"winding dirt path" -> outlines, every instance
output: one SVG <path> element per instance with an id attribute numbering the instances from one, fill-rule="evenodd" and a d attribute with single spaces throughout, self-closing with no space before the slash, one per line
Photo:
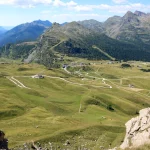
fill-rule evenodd
<path id="1" fill-rule="evenodd" d="M 27 87 L 22 83 L 18 80 L 16 79 L 12 76 L 13 77 L 7 77 L 8 81 L 9 80 L 16 85 L 21 88 L 32 89 L 28 87 Z"/>
<path id="2" fill-rule="evenodd" d="M 106 79 L 104 78 L 100 78 L 93 76 L 89 76 L 88 74 L 87 72 L 85 76 L 88 76 L 88 77 L 102 80 L 102 83 L 106 85 L 106 87 L 107 85 L 109 89 L 110 87 L 110 89 L 113 87 L 105 82 Z M 81 70 L 74 72 L 80 76 L 84 76 L 80 71 L 82 70 L 80 69 Z M 66 66 L 63 68 L 65 72 L 66 71 L 69 75 L 70 74 L 72 73 L 68 71 Z M 104 86 L 97 86 L 91 85 L 89 86 L 96 87 L 100 87 L 107 88 Z M 66 80 L 67 82 L 74 83 L 72 82 Z M 87 78 L 84 78 L 81 80 L 85 80 Z M 85 84 L 79 84 L 82 85 L 87 85 Z M 76 84 L 77 84 L 77 83 L 76 82 Z"/>
<path id="3" fill-rule="evenodd" d="M 90 85 L 86 84 L 82 84 L 74 82 L 72 82 L 60 77 L 56 77 L 44 75 L 42 76 L 50 78 L 58 79 L 62 80 L 73 85 L 86 86 L 90 86 L 96 88 L 110 88 L 110 85 L 109 87 L 103 86 Z M 108 86 L 108 85 L 107 84 L 107 86 Z"/>

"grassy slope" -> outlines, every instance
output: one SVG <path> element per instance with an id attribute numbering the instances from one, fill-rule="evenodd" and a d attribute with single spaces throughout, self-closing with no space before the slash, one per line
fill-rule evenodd
<path id="1" fill-rule="evenodd" d="M 96 46 L 94 45 L 93 44 L 92 48 L 99 50 L 99 51 L 111 60 L 115 60 L 115 58 L 114 58 L 107 53 L 102 50 Z"/>
<path id="2" fill-rule="evenodd" d="M 146 77 L 150 77 L 150 73 L 146 73 L 141 71 L 136 67 L 140 62 L 133 64 L 135 66 L 131 69 L 124 69 L 120 68 L 120 64 L 108 64 L 105 62 L 96 62 L 96 65 L 91 65 L 92 69 L 88 71 L 89 75 L 89 76 L 85 76 L 88 80 L 84 82 L 86 86 L 71 85 L 71 84 L 58 79 L 45 78 L 40 80 L 27 77 L 15 77 L 31 89 L 22 89 L 16 86 L 7 79 L 3 77 L 0 77 L 0 101 L 1 105 L 0 114 L 0 129 L 6 131 L 6 133 L 10 143 L 10 147 L 34 140 L 45 142 L 51 141 L 63 147 L 62 143 L 69 139 L 74 147 L 78 145 L 86 144 L 86 147 L 93 147 L 97 149 L 101 146 L 108 147 L 109 143 L 113 147 L 120 144 L 123 139 L 125 131 L 124 125 L 127 120 L 136 115 L 136 111 L 146 107 L 150 106 L 149 98 L 147 94 L 150 90 L 150 80 Z M 8 64 L 4 65 L 0 64 L 0 74 L 4 74 L 10 76 L 30 76 L 41 72 L 46 75 L 62 77 L 73 82 L 84 83 L 77 75 L 69 75 L 61 69 L 47 70 L 42 66 L 35 64 Z M 113 86 L 113 89 L 101 88 L 92 88 L 91 84 L 102 84 L 100 79 L 93 80 L 90 76 L 110 79 L 105 82 Z M 127 87 L 129 83 L 134 84 L 135 87 L 142 90 L 136 92 Z M 115 110 L 114 112 L 113 112 L 106 109 L 106 108 L 110 103 Z M 126 78 L 122 80 L 122 85 L 120 85 L 120 78 Z M 81 68 L 81 72 L 85 75 L 88 72 L 84 72 Z M 79 112 L 80 104 L 82 105 L 80 114 Z M 147 68 L 144 64 L 143 67 Z M 18 71 L 23 70 L 25 71 Z"/>

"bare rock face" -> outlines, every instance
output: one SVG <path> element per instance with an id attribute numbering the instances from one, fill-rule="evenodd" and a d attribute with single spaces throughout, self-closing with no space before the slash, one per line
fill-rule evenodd
<path id="1" fill-rule="evenodd" d="M 126 135 L 124 141 L 120 147 L 121 148 L 123 149 L 131 147 L 137 147 L 147 143 L 150 143 L 150 108 L 145 108 L 147 109 L 143 109 L 139 112 L 139 116 L 135 118 L 133 118 L 125 124 L 126 126 Z"/>

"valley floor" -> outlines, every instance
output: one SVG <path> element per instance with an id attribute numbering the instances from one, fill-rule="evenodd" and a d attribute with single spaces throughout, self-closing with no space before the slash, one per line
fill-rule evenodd
<path id="1" fill-rule="evenodd" d="M 129 68 L 121 68 L 121 62 L 108 63 L 107 61 L 90 61 L 85 65 L 70 65 L 64 69 L 56 69 L 48 70 L 43 66 L 36 64 L 21 64 L 17 63 L 9 64 L 0 64 L 0 101 L 1 105 L 0 114 L 0 129 L 5 131 L 9 141 L 10 147 L 21 145 L 26 142 L 39 141 L 44 144 L 51 142 L 54 146 L 58 145 L 61 149 L 65 147 L 64 143 L 69 139 L 70 145 L 67 147 L 71 149 L 81 146 L 96 150 L 101 147 L 108 148 L 112 148 L 122 143 L 125 135 L 125 124 L 128 120 L 137 115 L 139 110 L 150 106 L 150 72 L 142 72 L 141 68 L 145 69 L 149 69 L 150 64 L 141 62 L 128 62 L 132 66 Z M 43 75 L 43 79 L 32 78 L 32 76 L 38 74 Z"/>

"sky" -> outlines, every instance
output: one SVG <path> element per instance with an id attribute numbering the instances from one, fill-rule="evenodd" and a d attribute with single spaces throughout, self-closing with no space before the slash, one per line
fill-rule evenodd
<path id="1" fill-rule="evenodd" d="M 131 11 L 133 12 L 137 10 L 142 12 L 149 13 L 150 11 L 150 0 L 0 0 L 0 26 L 15 26 L 23 23 L 35 21 L 33 20 L 48 20 L 53 23 L 54 22 L 62 23 L 65 22 L 78 21 L 83 20 L 94 19 L 99 21 L 102 22 L 111 17 L 115 15 L 119 16 L 123 16 L 127 11 Z"/>

